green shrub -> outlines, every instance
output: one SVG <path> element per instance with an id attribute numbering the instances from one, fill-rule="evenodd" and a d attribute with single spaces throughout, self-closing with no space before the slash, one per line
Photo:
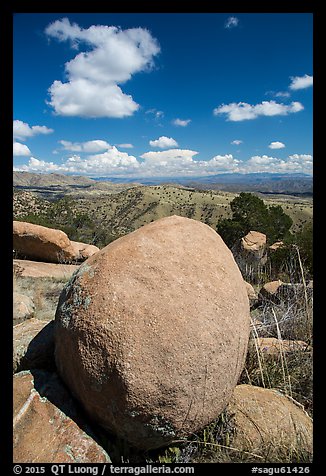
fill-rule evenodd
<path id="1" fill-rule="evenodd" d="M 263 200 L 250 193 L 243 192 L 229 203 L 232 211 L 232 218 L 220 220 L 217 225 L 217 231 L 221 236 L 227 245 L 231 248 L 240 238 L 244 236 L 250 231 L 257 231 L 267 235 L 267 239 L 269 244 L 282 239 L 288 234 L 293 222 L 291 218 L 285 214 L 281 206 L 275 206 L 267 207 Z"/>

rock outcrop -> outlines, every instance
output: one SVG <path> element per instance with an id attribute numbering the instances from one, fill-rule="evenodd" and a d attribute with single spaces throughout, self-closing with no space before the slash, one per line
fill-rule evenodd
<path id="1" fill-rule="evenodd" d="M 32 318 L 13 327 L 13 372 L 15 373 L 22 370 L 35 369 L 45 369 L 54 370 L 55 366 L 54 361 L 54 321 L 47 322 Z"/>
<path id="2" fill-rule="evenodd" d="M 263 285 L 259 292 L 258 297 L 260 303 L 267 302 L 279 303 L 279 297 L 278 293 L 280 286 L 284 283 L 280 280 L 276 280 L 274 281 L 268 282 Z"/>
<path id="3" fill-rule="evenodd" d="M 71 241 L 71 245 L 74 251 L 75 255 L 75 259 L 78 261 L 83 261 L 85 260 L 94 254 L 99 251 L 99 248 L 94 245 L 87 244 L 79 242 Z"/>
<path id="4" fill-rule="evenodd" d="M 68 263 L 84 261 L 95 253 L 99 251 L 99 248 L 93 245 L 69 240 L 68 236 L 63 231 L 25 222 L 13 221 L 13 248 L 19 255 L 27 259 L 40 260 L 49 263 L 60 263 L 67 266 Z"/>
<path id="5" fill-rule="evenodd" d="M 50 373 L 45 371 L 36 370 L 32 372 L 26 371 L 15 374 L 13 380 L 13 390 L 14 400 L 13 404 L 14 416 L 13 445 L 13 463 L 100 463 L 111 462 L 107 454 L 86 431 L 89 433 L 87 426 L 79 417 L 74 403 L 55 373 Z"/>
<path id="6" fill-rule="evenodd" d="M 68 237 L 63 231 L 49 228 L 25 222 L 15 221 L 13 223 L 13 248 L 19 255 L 28 259 L 32 259 L 55 263 L 66 262 L 73 261 L 75 254 Z"/>
<path id="7" fill-rule="evenodd" d="M 256 454 L 271 458 L 275 453 L 280 458 L 283 453 L 284 457 L 292 453 L 299 454 L 303 452 L 312 453 L 313 428 L 311 419 L 301 406 L 277 391 L 249 385 L 238 385 L 235 389 L 231 400 L 227 407 L 228 411 L 233 417 L 235 432 L 232 442 L 233 447 Z"/>
<path id="8" fill-rule="evenodd" d="M 214 420 L 227 405 L 244 365 L 249 337 L 249 303 L 244 281 L 231 253 L 217 233 L 201 222 L 177 216 L 172 216 L 155 221 L 111 243 L 84 262 L 62 292 L 56 313 L 55 352 L 57 368 L 64 381 L 92 419 L 125 439 L 138 448 L 146 449 L 158 447 L 190 434 Z"/>
<path id="9" fill-rule="evenodd" d="M 265 234 L 255 231 L 250 231 L 246 236 L 241 239 L 241 247 L 242 253 L 250 259 L 255 261 L 259 261 L 266 260 L 266 247 L 267 239 Z"/>
<path id="10" fill-rule="evenodd" d="M 61 279 L 66 279 L 70 278 L 73 273 L 78 269 L 79 265 L 67 264 L 62 264 L 42 262 L 37 261 L 14 259 L 13 262 L 13 270 L 15 275 L 21 277 L 31 277 L 35 278 L 44 277 L 51 277 Z"/>

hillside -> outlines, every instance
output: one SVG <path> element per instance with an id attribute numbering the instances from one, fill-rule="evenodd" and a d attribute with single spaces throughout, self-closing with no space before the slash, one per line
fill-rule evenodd
<path id="1" fill-rule="evenodd" d="M 233 193 L 211 190 L 199 190 L 169 185 L 161 185 L 157 186 L 137 186 L 115 193 L 86 193 L 80 189 L 77 195 L 70 194 L 65 196 L 71 198 L 70 206 L 77 213 L 82 213 L 87 215 L 97 227 L 108 230 L 114 236 L 119 236 L 131 232 L 145 224 L 162 217 L 174 214 L 199 220 L 215 228 L 219 219 L 230 216 L 231 212 L 229 204 L 237 194 Z M 300 198 L 292 196 L 280 195 L 263 197 L 266 205 L 281 205 L 284 210 L 293 220 L 292 232 L 299 230 L 304 223 L 312 220 L 312 198 Z M 41 209 L 46 210 L 51 202 L 39 198 L 39 194 L 14 190 L 14 217 L 22 218 L 29 213 L 39 214 Z"/>
<path id="2" fill-rule="evenodd" d="M 21 172 L 13 171 L 13 186 L 18 187 L 47 187 L 56 186 L 77 185 L 81 186 L 90 185 L 94 183 L 94 181 L 84 176 L 73 176 L 53 173 L 49 174 L 42 174 L 26 172 Z"/>
<path id="3" fill-rule="evenodd" d="M 13 172 L 13 185 L 16 190 L 19 190 L 31 192 L 44 199 L 53 200 L 67 196 L 71 196 L 75 198 L 88 195 L 89 196 L 116 193 L 129 188 L 141 184 L 135 183 L 117 183 L 109 181 L 97 181 L 84 176 L 71 176 L 60 174 L 41 174 L 25 172 Z"/>
<path id="4" fill-rule="evenodd" d="M 214 227 L 219 219 L 230 216 L 231 212 L 229 204 L 237 194 L 235 193 L 207 190 L 208 191 L 183 188 L 174 186 L 159 185 L 161 186 L 135 187 L 117 194 L 104 197 L 94 197 L 90 200 L 82 197 L 76 204 L 77 209 L 88 213 L 91 218 L 111 228 L 112 232 L 118 234 L 130 232 L 145 224 L 160 218 L 174 214 L 198 220 Z M 312 200 L 283 195 L 278 197 L 264 198 L 265 203 L 269 205 L 281 205 L 285 212 L 292 218 L 294 223 L 293 232 L 302 224 L 312 219 Z"/>

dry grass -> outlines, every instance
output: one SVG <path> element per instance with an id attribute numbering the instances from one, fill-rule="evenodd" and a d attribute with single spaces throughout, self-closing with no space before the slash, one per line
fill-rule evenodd
<path id="1" fill-rule="evenodd" d="M 27 295 L 33 300 L 35 307 L 34 317 L 38 319 L 48 321 L 54 319 L 58 301 L 61 292 L 66 283 L 69 279 L 69 277 L 62 279 L 38 277 L 40 278 L 24 277 L 20 276 L 18 270 L 18 274 L 14 275 L 13 284 L 13 290 L 16 292 Z"/>

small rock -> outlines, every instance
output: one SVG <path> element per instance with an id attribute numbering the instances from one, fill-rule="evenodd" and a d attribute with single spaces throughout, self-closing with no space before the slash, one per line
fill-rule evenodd
<path id="1" fill-rule="evenodd" d="M 313 293 L 313 287 L 305 286 L 301 283 L 285 283 L 279 280 L 267 283 L 263 286 L 259 292 L 258 297 L 259 303 L 269 302 L 279 304 L 283 301 L 286 302 L 296 302 L 307 297 L 308 301 L 312 297 Z"/>
<path id="2" fill-rule="evenodd" d="M 264 285 L 260 290 L 258 295 L 258 299 L 260 303 L 262 303 L 268 301 L 275 303 L 279 303 L 280 299 L 280 297 L 277 293 L 280 287 L 283 283 L 281 280 L 274 280 L 276 281 L 269 282 L 264 284 Z"/>
<path id="3" fill-rule="evenodd" d="M 291 354 L 295 352 L 309 352 L 313 349 L 305 342 L 300 340 L 291 340 L 279 339 L 272 337 L 259 337 L 250 342 L 250 345 L 257 347 L 261 353 L 265 356 L 270 357 L 279 357 L 283 354 Z"/>
<path id="4" fill-rule="evenodd" d="M 13 321 L 15 325 L 27 319 L 30 319 L 34 314 L 35 310 L 35 306 L 33 300 L 29 297 L 23 294 L 17 292 L 13 292 Z"/>
<path id="5" fill-rule="evenodd" d="M 283 241 L 278 241 L 269 246 L 269 248 L 268 248 L 270 252 L 273 252 L 280 248 L 284 246 L 284 245 Z"/>
<path id="6" fill-rule="evenodd" d="M 256 292 L 251 284 L 245 281 L 245 284 L 249 300 L 250 305 L 250 309 L 251 308 L 255 307 L 258 302 L 258 297 Z"/>
<path id="7" fill-rule="evenodd" d="M 255 231 L 250 231 L 246 236 L 241 239 L 241 247 L 243 252 L 249 255 L 254 259 L 259 261 L 263 259 L 266 251 L 266 245 L 267 239 L 265 234 Z"/>
<path id="8" fill-rule="evenodd" d="M 71 241 L 71 245 L 73 248 L 75 255 L 75 259 L 78 261 L 83 261 L 99 251 L 100 250 L 97 246 L 83 243 L 79 242 Z"/>

